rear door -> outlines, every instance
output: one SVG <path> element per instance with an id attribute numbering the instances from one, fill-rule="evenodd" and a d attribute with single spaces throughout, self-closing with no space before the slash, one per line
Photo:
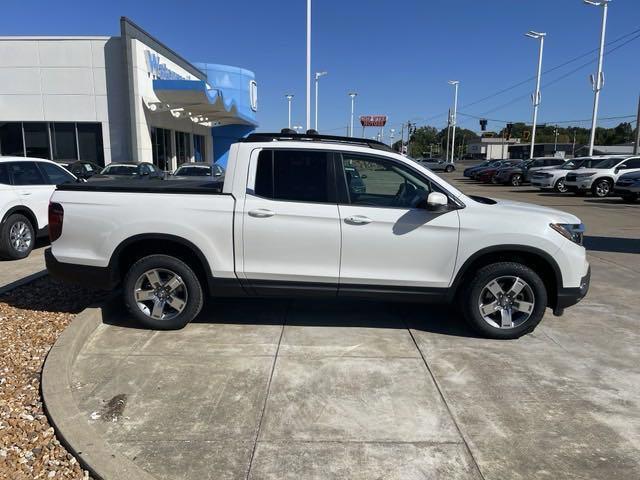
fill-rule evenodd
<path id="1" fill-rule="evenodd" d="M 35 161 L 18 161 L 14 162 L 8 162 L 7 164 L 14 188 L 19 198 L 19 202 L 29 208 L 34 213 L 38 224 L 36 229 L 43 229 L 48 223 L 48 206 L 49 200 L 55 188 L 55 185 L 49 185 L 48 180 L 40 169 Z"/>
<path id="2" fill-rule="evenodd" d="M 335 176 L 331 153 L 317 150 L 264 149 L 254 151 L 250 163 L 248 183 L 241 219 L 243 223 L 243 261 L 242 272 L 256 292 L 262 295 L 285 293 L 287 288 L 307 289 L 311 291 L 320 289 L 328 293 L 336 293 L 339 273 L 340 243 L 340 227 L 335 188 Z"/>
<path id="3" fill-rule="evenodd" d="M 422 173 L 394 160 L 372 155 L 355 154 L 343 152 L 337 181 L 346 187 L 346 198 L 341 199 L 339 207 L 342 230 L 342 243 L 339 291 L 346 294 L 360 288 L 369 289 L 374 285 L 389 287 L 447 288 L 451 280 L 457 256 L 459 229 L 459 218 L 456 210 L 439 213 L 430 212 L 419 204 L 431 191 L 440 190 Z M 360 192 L 354 189 L 348 174 L 348 168 L 357 168 L 364 184 Z"/>

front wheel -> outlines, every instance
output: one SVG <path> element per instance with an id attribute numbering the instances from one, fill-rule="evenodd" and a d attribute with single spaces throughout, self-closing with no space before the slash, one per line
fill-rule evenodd
<path id="1" fill-rule="evenodd" d="M 447 165 L 449 166 L 446 166 L 444 171 L 447 173 L 451 173 L 454 169 L 455 168 L 451 165 Z"/>
<path id="2" fill-rule="evenodd" d="M 16 260 L 25 258 L 29 255 L 33 248 L 35 243 L 35 230 L 28 218 L 21 214 L 12 214 L 0 226 L 0 257 L 12 260 Z"/>
<path id="3" fill-rule="evenodd" d="M 511 185 L 515 187 L 520 186 L 522 183 L 522 175 L 520 174 L 515 174 L 511 176 Z"/>
<path id="4" fill-rule="evenodd" d="M 177 258 L 165 255 L 150 255 L 139 260 L 131 266 L 126 275 L 124 283 L 124 301 L 131 314 L 144 325 L 150 328 L 158 330 L 170 330 L 182 328 L 195 318 L 201 310 L 203 303 L 203 293 L 201 284 L 194 272 L 187 264 Z"/>
<path id="5" fill-rule="evenodd" d="M 601 179 L 596 181 L 592 187 L 592 191 L 593 195 L 599 198 L 603 198 L 608 196 L 611 191 L 611 182 L 607 179 Z"/>
<path id="6" fill-rule="evenodd" d="M 557 181 L 554 188 L 557 192 L 561 193 L 565 193 L 569 190 L 568 189 L 565 184 L 565 178 L 561 178 L 557 180 Z"/>
<path id="7" fill-rule="evenodd" d="M 547 303 L 547 291 L 541 278 L 530 268 L 522 264 L 514 262 L 501 262 L 488 265 L 479 269 L 463 293 L 463 309 L 466 320 L 472 328 L 485 337 L 499 339 L 515 339 L 534 330 L 543 317 Z"/>

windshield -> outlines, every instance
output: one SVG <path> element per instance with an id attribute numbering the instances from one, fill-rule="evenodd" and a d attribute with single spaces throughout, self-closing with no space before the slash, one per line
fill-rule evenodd
<path id="1" fill-rule="evenodd" d="M 211 167 L 206 165 L 194 165 L 190 166 L 183 166 L 177 169 L 175 173 L 176 176 L 210 176 L 212 175 L 211 171 Z"/>
<path id="2" fill-rule="evenodd" d="M 101 174 L 112 175 L 133 175 L 137 174 L 137 166 L 133 165 L 111 165 L 104 168 L 101 172 Z"/>
<path id="3" fill-rule="evenodd" d="M 607 169 L 615 167 L 617 164 L 623 161 L 623 159 L 619 158 L 607 158 L 609 159 L 605 159 L 598 163 L 593 166 L 592 168 L 601 169 Z"/>

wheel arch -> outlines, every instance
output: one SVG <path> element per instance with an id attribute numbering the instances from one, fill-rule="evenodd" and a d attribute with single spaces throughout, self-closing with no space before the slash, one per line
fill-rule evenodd
<path id="1" fill-rule="evenodd" d="M 35 234 L 37 235 L 40 228 L 38 224 L 36 216 L 31 209 L 26 206 L 22 205 L 17 205 L 8 209 L 3 216 L 0 224 L 4 224 L 9 217 L 14 214 L 21 214 L 25 216 L 31 223 L 34 229 Z"/>
<path id="2" fill-rule="evenodd" d="M 549 305 L 553 307 L 557 301 L 557 291 L 563 284 L 561 269 L 551 255 L 544 251 L 534 247 L 504 244 L 492 246 L 481 249 L 468 258 L 459 269 L 452 284 L 450 291 L 451 301 L 458 294 L 465 281 L 478 269 L 489 264 L 504 261 L 512 261 L 521 263 L 535 270 L 541 277 L 547 290 L 548 300 Z"/>
<path id="3" fill-rule="evenodd" d="M 190 241 L 175 235 L 156 233 L 134 235 L 120 243 L 114 251 L 110 259 L 109 268 L 115 281 L 120 282 L 130 266 L 138 260 L 149 255 L 158 254 L 163 254 L 175 257 L 185 262 L 192 268 L 204 287 L 208 285 L 213 275 L 208 261 L 200 249 Z"/>

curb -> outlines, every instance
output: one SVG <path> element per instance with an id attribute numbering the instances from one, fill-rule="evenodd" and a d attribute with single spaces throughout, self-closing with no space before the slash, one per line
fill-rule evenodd
<path id="1" fill-rule="evenodd" d="M 155 478 L 109 446 L 87 422 L 84 414 L 80 412 L 73 397 L 71 383 L 72 368 L 78 355 L 85 343 L 102 323 L 103 313 L 102 308 L 88 308 L 78 314 L 57 340 L 47 355 L 43 368 L 41 382 L 41 390 L 45 412 L 59 440 L 90 474 L 95 480 L 155 480 Z"/>
<path id="2" fill-rule="evenodd" d="M 40 271 L 26 276 L 20 279 L 5 285 L 0 286 L 0 295 L 7 293 L 16 288 L 20 287 L 47 275 L 48 271 L 44 269 Z"/>

